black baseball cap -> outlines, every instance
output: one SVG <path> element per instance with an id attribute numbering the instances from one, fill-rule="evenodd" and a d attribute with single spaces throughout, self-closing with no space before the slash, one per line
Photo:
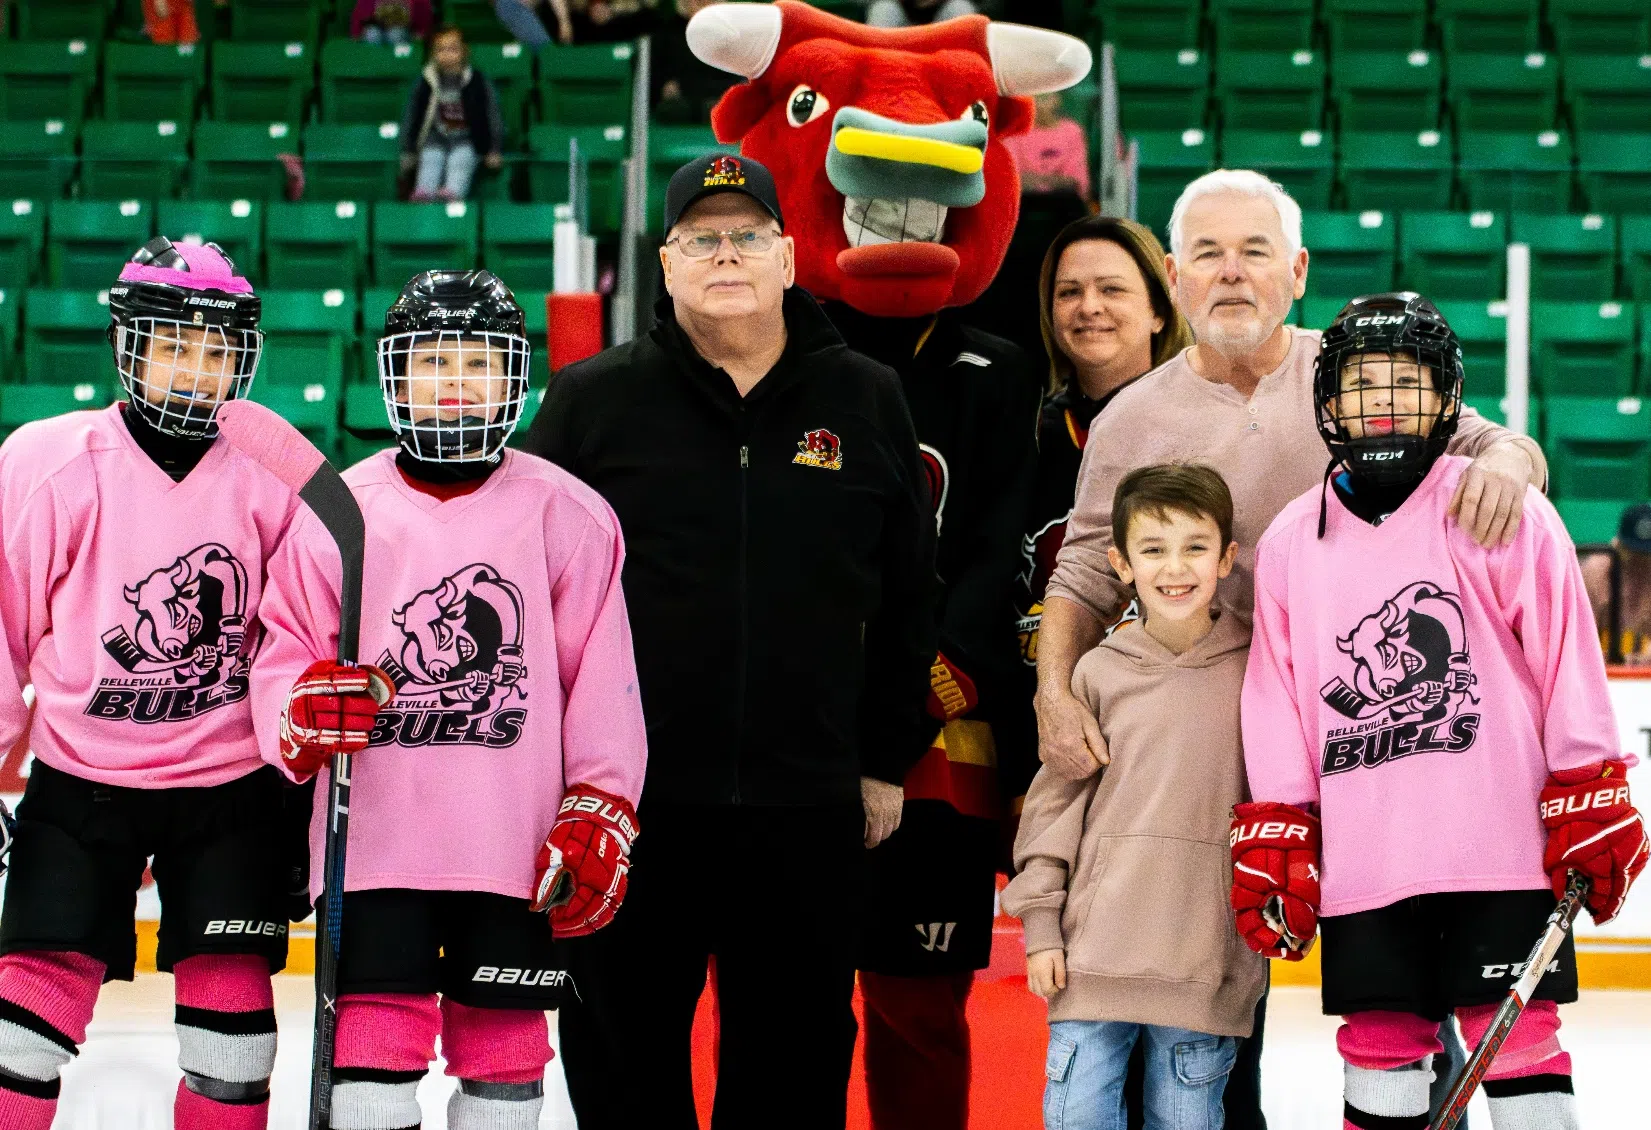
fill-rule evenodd
<path id="1" fill-rule="evenodd" d="M 1619 526 L 1618 541 L 1620 546 L 1633 552 L 1651 554 L 1651 504 L 1633 504 L 1623 510 Z"/>
<path id="2" fill-rule="evenodd" d="M 761 163 L 744 156 L 714 152 L 683 165 L 672 176 L 665 196 L 664 231 L 669 232 L 688 208 L 701 199 L 718 193 L 733 192 L 744 194 L 762 205 L 783 229 L 784 222 L 774 181 L 770 172 Z"/>

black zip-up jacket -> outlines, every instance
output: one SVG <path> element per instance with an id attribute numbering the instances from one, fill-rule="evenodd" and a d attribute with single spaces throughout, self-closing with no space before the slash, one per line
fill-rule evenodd
<path id="1" fill-rule="evenodd" d="M 569 470 L 602 494 L 619 516 L 628 551 L 622 578 L 630 614 L 650 751 L 643 803 L 825 804 L 858 801 L 861 774 L 897 783 L 921 756 L 934 729 L 923 708 L 935 643 L 934 526 L 913 426 L 895 373 L 848 348 L 809 294 L 794 287 L 783 301 L 789 342 L 777 365 L 742 399 L 729 375 L 701 359 L 675 321 L 669 297 L 661 301 L 651 333 L 564 369 L 552 380 L 526 446 Z"/>

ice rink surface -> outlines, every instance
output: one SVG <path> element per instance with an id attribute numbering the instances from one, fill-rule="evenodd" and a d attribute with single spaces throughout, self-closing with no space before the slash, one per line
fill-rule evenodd
<path id="1" fill-rule="evenodd" d="M 179 1075 L 172 1025 L 172 984 L 169 976 L 144 974 L 133 984 L 106 985 L 83 1053 L 66 1071 L 56 1130 L 164 1130 L 171 1125 L 171 1102 Z M 1651 1123 L 1651 993 L 1585 991 L 1580 1002 L 1564 1010 L 1563 1042 L 1573 1056 L 1582 1125 L 1590 1130 L 1626 1130 Z M 1332 1044 L 1336 1021 L 1319 1015 L 1317 990 L 1279 987 L 1272 992 L 1264 1058 L 1264 1095 L 1270 1130 L 1326 1130 L 1340 1125 L 1341 1066 Z M 277 977 L 276 1003 L 281 1036 L 271 1116 L 272 1130 L 302 1130 L 306 1115 L 312 999 L 308 977 Z M 452 1082 L 435 1073 L 420 1088 L 425 1130 L 446 1130 L 445 1105 Z M 547 1102 L 541 1127 L 570 1130 L 576 1126 L 565 1099 L 558 1065 L 553 1061 L 547 1080 Z M 1491 1130 L 1479 1099 L 1469 1118 L 1477 1130 Z M 1037 1113 L 1029 1110 L 1024 1127 L 1037 1127 Z"/>

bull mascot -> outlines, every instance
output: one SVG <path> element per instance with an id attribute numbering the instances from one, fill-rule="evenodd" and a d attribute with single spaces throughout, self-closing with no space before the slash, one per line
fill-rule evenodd
<path id="1" fill-rule="evenodd" d="M 997 869 L 1007 808 L 998 783 L 999 745 L 1011 730 L 1019 653 L 1010 600 L 1033 473 L 1041 380 L 1021 349 L 972 327 L 959 308 L 981 297 L 1005 259 L 1019 210 L 1019 177 L 1002 139 L 1030 128 L 1033 95 L 1061 90 L 1083 79 L 1092 64 L 1089 48 L 1072 36 L 969 16 L 917 28 L 873 29 L 789 0 L 771 4 L 715 4 L 688 23 L 688 45 L 701 60 L 747 79 L 727 92 L 711 113 L 715 133 L 771 170 L 796 248 L 797 283 L 816 295 L 849 345 L 899 372 L 928 468 L 939 531 L 937 568 L 945 586 L 929 710 L 936 723 L 931 748 L 906 779 L 901 828 L 871 854 L 866 940 L 861 960 L 868 1098 L 879 1130 L 963 1129 L 967 1123 L 970 1042 L 964 1008 L 975 971 L 989 964 Z M 1035 751 L 1003 749 L 1004 757 L 1035 760 Z"/>

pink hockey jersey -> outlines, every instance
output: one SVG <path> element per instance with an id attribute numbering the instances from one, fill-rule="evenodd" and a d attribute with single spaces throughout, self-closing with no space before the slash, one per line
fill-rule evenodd
<path id="1" fill-rule="evenodd" d="M 531 896 L 536 851 L 551 829 L 566 785 L 584 782 L 637 803 L 645 774 L 646 741 L 629 625 L 620 580 L 624 549 L 617 518 L 598 494 L 553 464 L 514 450 L 476 492 L 441 501 L 407 485 L 390 450 L 367 458 L 344 474 L 362 509 L 367 529 L 359 658 L 385 668 L 399 692 L 378 714 L 370 745 L 353 762 L 346 889 L 399 888 L 484 891 L 521 899 Z M 305 539 L 291 544 L 300 584 L 271 597 L 265 612 L 271 633 L 254 677 L 254 697 L 267 759 L 279 765 L 276 725 L 291 682 L 311 663 L 335 655 L 339 567 L 336 549 Z M 322 774 L 311 831 L 313 859 L 321 859 L 327 779 Z M 322 869 L 315 867 L 311 884 L 318 895 Z"/>
<path id="2" fill-rule="evenodd" d="M 1375 527 L 1348 511 L 1330 487 L 1325 537 L 1318 539 L 1319 492 L 1309 492 L 1291 502 L 1264 534 L 1257 548 L 1254 636 L 1243 690 L 1242 725 L 1247 772 L 1253 799 L 1318 806 L 1323 824 L 1322 915 L 1341 915 L 1377 908 L 1426 892 L 1545 889 L 1538 796 L 1551 770 L 1576 767 L 1621 755 L 1601 652 L 1573 544 L 1552 505 L 1534 487 L 1527 490 L 1523 518 L 1513 544 L 1486 551 L 1446 513 L 1468 459 L 1446 455 L 1399 510 Z"/>
<path id="3" fill-rule="evenodd" d="M 175 482 L 136 445 L 116 406 L 26 424 L 0 445 L 0 605 L 9 661 L 0 677 L 0 748 L 9 748 L 31 725 L 20 689 L 33 682 L 36 706 L 30 740 L 35 755 L 56 769 L 104 784 L 141 788 L 216 786 L 262 767 L 249 701 L 249 659 L 259 642 L 262 598 L 283 579 L 270 558 L 285 544 L 301 504 L 289 488 L 224 442 L 215 443 L 183 482 Z"/>

